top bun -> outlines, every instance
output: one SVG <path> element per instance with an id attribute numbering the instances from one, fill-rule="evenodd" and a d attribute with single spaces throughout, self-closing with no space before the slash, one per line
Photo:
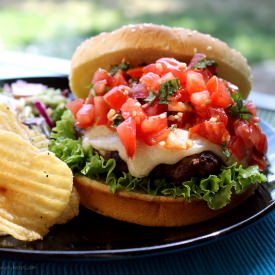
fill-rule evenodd
<path id="1" fill-rule="evenodd" d="M 109 33 L 102 33 L 83 42 L 76 50 L 72 58 L 71 65 L 71 72 L 69 77 L 70 87 L 75 96 L 84 98 L 88 95 L 90 83 L 94 73 L 99 68 L 103 68 L 109 70 L 113 65 L 121 63 L 124 60 L 135 66 L 151 63 L 162 57 L 173 57 L 182 62 L 189 62 L 195 53 L 204 53 L 208 59 L 214 59 L 217 64 L 217 75 L 238 86 L 240 94 L 243 98 L 247 98 L 251 87 L 251 72 L 246 60 L 240 53 L 235 50 L 230 48 L 227 44 L 216 38 L 211 37 L 210 35 L 187 29 L 155 25 L 153 24 L 138 24 L 136 25 L 128 25 Z"/>

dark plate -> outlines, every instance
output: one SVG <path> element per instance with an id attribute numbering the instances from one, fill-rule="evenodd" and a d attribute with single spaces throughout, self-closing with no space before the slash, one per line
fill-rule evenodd
<path id="1" fill-rule="evenodd" d="M 43 241 L 27 242 L 18 241 L 9 236 L 0 238 L 0 257 L 13 257 L 21 259 L 44 260 L 70 259 L 83 260 L 87 259 L 92 260 L 125 258 L 129 257 L 150 255 L 160 253 L 166 253 L 186 249 L 195 246 L 204 244 L 211 240 L 216 240 L 255 222 L 274 209 L 274 203 L 275 189 L 273 175 L 272 172 L 269 176 L 269 183 L 261 186 L 247 201 L 240 206 L 222 216 L 206 222 L 191 226 L 176 228 L 152 228 L 129 224 L 121 222 L 95 214 L 81 208 L 80 215 L 67 224 L 53 227 Z M 262 126 L 268 138 L 269 146 L 268 156 L 271 163 L 270 172 L 275 171 L 275 132 L 271 127 L 263 122 Z M 34 82 L 43 83 L 56 88 L 68 88 L 67 77 L 46 77 L 44 78 L 28 78 L 27 81 Z M 9 80 L 5 82 L 10 82 L 15 80 Z"/>

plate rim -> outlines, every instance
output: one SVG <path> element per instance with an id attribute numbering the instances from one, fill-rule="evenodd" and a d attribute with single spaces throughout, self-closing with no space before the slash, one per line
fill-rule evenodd
<path id="1" fill-rule="evenodd" d="M 222 239 L 230 236 L 236 232 L 239 232 L 255 224 L 268 216 L 275 208 L 275 199 L 271 203 L 260 211 L 251 216 L 246 219 L 225 228 L 210 233 L 205 235 L 196 237 L 181 241 L 170 242 L 165 244 L 148 246 L 146 247 L 119 249 L 91 250 L 42 250 L 7 248 L 0 248 L 0 256 L 18 259 L 62 261 L 71 260 L 81 261 L 92 260 L 114 260 L 129 259 L 141 257 L 172 253 L 183 251 L 208 244 L 208 243 Z"/>

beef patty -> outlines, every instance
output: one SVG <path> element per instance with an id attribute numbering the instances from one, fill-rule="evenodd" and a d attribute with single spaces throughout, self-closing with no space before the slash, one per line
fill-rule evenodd
<path id="1" fill-rule="evenodd" d="M 150 173 L 150 176 L 157 178 L 164 178 L 176 184 L 178 184 L 193 177 L 197 176 L 201 177 L 205 177 L 211 174 L 217 174 L 219 171 L 222 164 L 222 160 L 210 151 L 206 151 L 201 153 L 192 155 L 184 158 L 178 162 L 172 165 L 166 164 L 160 164 L 153 169 Z M 106 160 L 112 158 L 116 160 L 116 165 L 115 172 L 128 172 L 127 163 L 121 159 L 118 152 L 109 152 L 105 157 Z"/>

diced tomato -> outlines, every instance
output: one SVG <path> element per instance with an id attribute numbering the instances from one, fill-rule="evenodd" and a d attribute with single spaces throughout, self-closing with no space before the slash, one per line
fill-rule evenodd
<path id="1" fill-rule="evenodd" d="M 91 94 L 89 94 L 87 98 L 85 100 L 85 104 L 94 104 L 94 96 Z"/>
<path id="2" fill-rule="evenodd" d="M 263 157 L 261 154 L 257 154 L 255 151 L 251 156 L 250 158 L 249 165 L 258 165 L 259 169 L 263 171 L 267 168 L 268 163 L 267 162 Z"/>
<path id="3" fill-rule="evenodd" d="M 76 116 L 76 113 L 80 110 L 84 103 L 84 99 L 79 98 L 77 99 L 76 99 L 72 101 L 67 103 L 66 107 L 71 111 L 74 116 Z"/>
<path id="4" fill-rule="evenodd" d="M 106 102 L 105 101 L 103 97 L 104 96 L 95 96 L 94 99 L 95 113 L 95 117 L 96 125 L 106 125 L 108 121 L 107 115 L 110 109 L 110 108 Z"/>
<path id="5" fill-rule="evenodd" d="M 147 66 L 143 67 L 143 73 L 145 74 L 149 73 L 153 73 L 159 76 L 161 76 L 163 73 L 163 68 L 161 66 L 157 66 L 156 63 L 152 63 L 154 64 L 145 65 Z"/>
<path id="6" fill-rule="evenodd" d="M 137 125 L 141 124 L 142 121 L 146 116 L 141 106 L 141 105 L 136 99 L 128 98 L 126 102 L 122 105 L 121 110 L 122 115 L 124 119 L 128 119 L 130 117 L 134 118 L 136 122 Z"/>
<path id="7" fill-rule="evenodd" d="M 211 142 L 217 144 L 222 144 L 228 141 L 229 137 L 230 137 L 228 132 L 225 126 L 222 122 L 206 121 L 203 122 L 192 127 L 189 130 L 191 134 L 197 134 L 207 139 Z"/>
<path id="8" fill-rule="evenodd" d="M 156 66 L 159 68 L 161 68 L 162 74 L 172 73 L 174 77 L 179 79 L 181 85 L 185 84 L 186 82 L 186 64 L 178 61 L 176 59 L 172 58 L 161 58 L 156 61 Z"/>
<path id="9" fill-rule="evenodd" d="M 173 122 L 171 123 L 174 124 L 174 123 L 179 127 L 177 128 L 189 129 L 193 124 L 193 122 L 195 114 L 194 112 L 183 112 L 182 115 L 181 119 L 179 121 Z"/>
<path id="10" fill-rule="evenodd" d="M 267 139 L 265 135 L 258 126 L 251 122 L 243 120 L 236 120 L 234 123 L 234 131 L 236 136 L 232 138 L 237 144 L 241 144 L 241 146 L 236 146 L 232 145 L 232 152 L 241 160 L 244 156 L 236 150 L 240 150 L 242 153 L 245 149 L 246 156 L 250 162 L 249 164 L 255 164 L 259 165 L 260 169 L 264 169 L 266 167 L 266 163 L 264 159 L 263 160 L 263 155 L 265 155 L 267 151 Z M 233 148 L 238 147 L 235 149 Z"/>
<path id="11" fill-rule="evenodd" d="M 180 88 L 174 95 L 174 97 L 175 101 L 188 102 L 190 101 L 190 96 L 186 89 L 182 88 Z"/>
<path id="12" fill-rule="evenodd" d="M 194 112 L 194 114 L 192 118 L 191 125 L 192 125 L 191 127 L 204 122 L 206 120 L 210 120 L 209 115 L 208 109 L 202 109 L 198 112 Z"/>
<path id="13" fill-rule="evenodd" d="M 137 83 L 139 84 L 134 84 L 131 88 L 131 97 L 135 99 L 144 99 L 146 98 L 148 94 L 148 89 L 147 91 L 146 86 L 142 83 Z"/>
<path id="14" fill-rule="evenodd" d="M 93 125 L 95 118 L 95 113 L 94 106 L 91 104 L 83 104 L 81 108 L 79 110 L 76 115 L 76 125 L 80 128 L 87 128 Z"/>
<path id="15" fill-rule="evenodd" d="M 207 83 L 207 89 L 210 93 L 211 98 L 213 107 L 217 107 L 226 108 L 233 104 L 233 100 L 223 80 L 215 76 L 212 76 Z"/>
<path id="16" fill-rule="evenodd" d="M 163 114 L 148 117 L 143 120 L 141 124 L 141 130 L 143 135 L 149 134 L 156 133 L 168 127 L 167 114 L 168 113 L 161 113 Z"/>
<path id="17" fill-rule="evenodd" d="M 106 92 L 107 80 L 105 79 L 101 80 L 100 80 L 95 83 L 94 82 L 93 88 L 95 92 L 96 95 L 102 95 Z"/>
<path id="18" fill-rule="evenodd" d="M 158 75 L 154 73 L 150 72 L 144 75 L 140 78 L 140 82 L 144 84 L 149 92 L 150 89 L 151 90 L 158 92 L 160 87 L 159 80 L 160 79 L 159 75 Z"/>
<path id="19" fill-rule="evenodd" d="M 108 83 L 110 86 L 111 87 L 115 87 L 119 85 L 128 85 L 127 81 L 126 81 L 124 76 L 122 70 L 118 70 L 114 76 L 109 79 Z"/>
<path id="20" fill-rule="evenodd" d="M 244 103 L 244 106 L 252 115 L 254 118 L 256 115 L 256 107 L 252 101 L 248 101 Z"/>
<path id="21" fill-rule="evenodd" d="M 211 104 L 211 100 L 209 92 L 206 90 L 203 91 L 194 93 L 191 94 L 190 99 L 192 104 L 198 111 L 207 107 Z"/>
<path id="22" fill-rule="evenodd" d="M 113 88 L 104 95 L 104 99 L 105 101 L 109 106 L 117 111 L 119 111 L 121 107 L 126 101 L 129 97 L 128 95 L 129 93 L 130 88 L 128 86 L 120 85 Z"/>
<path id="23" fill-rule="evenodd" d="M 120 123 L 116 129 L 121 142 L 124 146 L 129 157 L 133 157 L 134 154 L 136 149 L 136 124 L 135 119 L 131 118 L 133 117 L 128 117 L 128 118 L 121 123 Z"/>
<path id="24" fill-rule="evenodd" d="M 204 80 L 202 74 L 199 73 L 192 70 L 189 70 L 188 72 L 187 70 L 186 86 L 188 93 L 191 94 L 198 92 L 200 92 L 206 90 L 206 85 Z"/>
<path id="25" fill-rule="evenodd" d="M 207 110 L 209 110 L 209 115 L 210 117 L 208 118 L 214 118 L 218 121 L 223 122 L 225 126 L 228 124 L 228 117 L 226 113 L 223 108 L 215 108 L 211 107 Z"/>
<path id="26" fill-rule="evenodd" d="M 261 133 L 261 137 L 258 144 L 256 144 L 256 148 L 260 153 L 265 154 L 267 153 L 268 147 L 267 138 L 265 134 L 263 133 Z"/>
<path id="27" fill-rule="evenodd" d="M 154 133 L 148 134 L 142 137 L 142 139 L 146 144 L 151 146 L 157 144 L 162 141 L 166 140 L 168 136 L 171 131 L 169 128 L 166 128 L 156 133 Z"/>
<path id="28" fill-rule="evenodd" d="M 230 150 L 240 162 L 242 160 L 247 156 L 247 152 L 248 153 L 246 148 L 245 143 L 240 137 L 236 136 L 231 136 L 231 138 L 228 144 L 228 147 Z"/>
<path id="29" fill-rule="evenodd" d="M 162 84 L 168 81 L 176 78 L 173 74 L 172 72 L 169 72 L 164 75 L 159 79 L 159 83 Z"/>
<path id="30" fill-rule="evenodd" d="M 267 139 L 265 135 L 258 126 L 254 124 L 244 120 L 239 120 L 234 123 L 234 128 L 236 136 L 239 136 L 245 143 L 246 148 L 252 149 L 254 146 L 256 150 L 262 154 L 265 154 L 267 151 Z"/>
<path id="31" fill-rule="evenodd" d="M 143 67 L 135 67 L 137 68 L 132 68 L 127 70 L 126 73 L 126 74 L 130 76 L 134 79 L 139 79 L 143 74 Z"/>
<path id="32" fill-rule="evenodd" d="M 105 80 L 106 80 L 107 84 L 109 82 L 111 75 L 110 76 L 109 72 L 104 69 L 99 68 L 94 74 L 92 81 L 93 85 L 94 84 L 100 81 Z"/>
<path id="33" fill-rule="evenodd" d="M 228 123 L 228 117 L 226 113 L 223 108 L 218 108 L 208 107 L 205 112 L 202 112 L 198 114 L 201 117 L 205 119 L 210 120 L 210 119 L 216 121 L 222 122 L 226 127 Z"/>
<path id="34" fill-rule="evenodd" d="M 244 142 L 247 149 L 252 149 L 253 145 L 254 145 L 252 141 L 251 140 L 252 130 L 248 122 L 243 120 L 237 120 L 236 122 L 235 120 L 234 127 L 235 135 L 241 138 Z"/>
<path id="35" fill-rule="evenodd" d="M 261 168 L 266 167 L 266 163 L 263 157 L 267 150 L 267 140 L 258 125 L 259 120 L 256 116 L 256 108 L 252 102 L 244 102 L 244 107 L 253 115 L 249 121 L 228 115 L 226 109 L 234 103 L 232 96 L 235 90 L 230 83 L 214 75 L 215 66 L 208 66 L 204 68 L 192 68 L 192 63 L 194 64 L 205 58 L 205 54 L 195 54 L 189 65 L 172 58 L 167 57 L 158 59 L 155 63 L 142 67 L 132 68 L 126 71 L 118 70 L 113 76 L 104 69 L 99 69 L 95 72 L 92 82 L 96 97 L 88 96 L 87 100 L 79 99 L 68 103 L 67 107 L 74 115 L 76 119 L 76 125 L 82 128 L 90 127 L 94 124 L 99 125 L 108 125 L 109 121 L 107 115 L 111 108 L 120 113 L 124 119 L 116 129 L 120 139 L 126 150 L 127 154 L 131 157 L 135 154 L 137 137 L 150 146 L 165 140 L 169 144 L 169 136 L 172 148 L 182 148 L 181 142 L 175 142 L 175 138 L 181 140 L 177 137 L 172 138 L 172 132 L 168 127 L 175 124 L 180 129 L 189 129 L 189 134 L 203 137 L 215 144 L 227 144 L 230 151 L 240 160 L 244 159 L 253 164 L 258 164 Z M 159 104 L 159 95 L 152 96 L 152 102 L 147 102 L 149 92 L 159 93 L 160 85 L 176 78 L 180 80 L 180 88 L 174 93 L 165 95 L 168 104 Z M 131 81 L 127 82 L 128 78 L 139 79 L 138 83 Z M 187 131 L 178 132 L 186 135 Z"/>
<path id="36" fill-rule="evenodd" d="M 103 93 L 103 88 L 105 89 L 106 86 L 113 87 L 120 85 L 127 85 L 127 81 L 125 79 L 121 70 L 118 70 L 114 76 L 111 76 L 109 72 L 104 69 L 98 69 L 95 73 L 92 82 L 94 85 L 94 89 L 95 89 L 97 94 L 100 95 L 104 94 Z"/>
<path id="37" fill-rule="evenodd" d="M 207 68 L 203 69 L 195 69 L 195 71 L 200 73 L 201 74 L 202 74 L 204 81 L 207 83 L 209 80 L 213 75 L 215 71 L 214 69 L 213 72 L 210 68 Z"/>
<path id="38" fill-rule="evenodd" d="M 167 105 L 165 104 L 159 104 L 159 100 L 157 99 L 155 99 L 151 104 L 147 104 L 147 103 L 143 105 L 143 109 L 146 114 L 146 115 L 151 116 L 157 115 L 164 112 L 167 112 Z"/>
<path id="39" fill-rule="evenodd" d="M 253 124 L 250 124 L 251 133 L 250 138 L 250 139 L 254 145 L 257 151 L 264 155 L 267 151 L 267 140 L 266 136 L 257 125 Z"/>

